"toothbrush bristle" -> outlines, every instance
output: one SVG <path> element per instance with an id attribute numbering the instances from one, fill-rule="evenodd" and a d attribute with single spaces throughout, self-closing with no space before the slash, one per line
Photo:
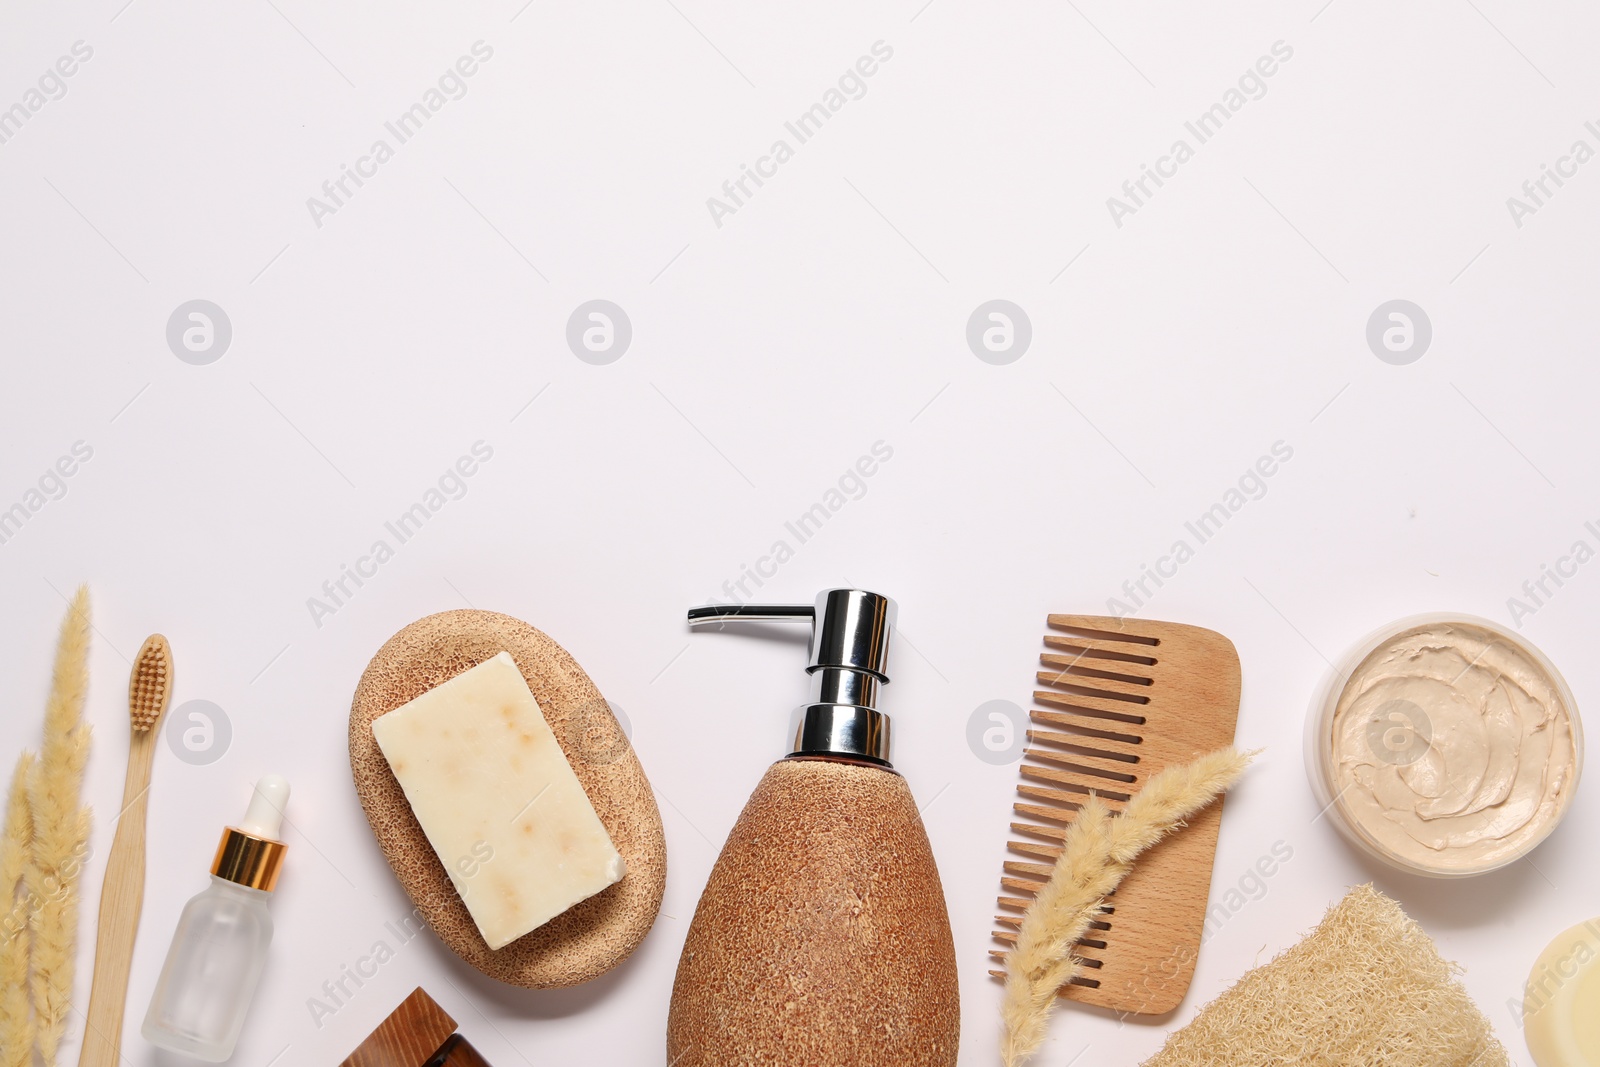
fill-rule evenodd
<path id="1" fill-rule="evenodd" d="M 154 727 L 167 707 L 172 693 L 172 668 L 170 648 L 166 639 L 159 633 L 147 638 L 136 658 L 130 680 L 129 703 L 131 725 L 135 732 L 146 732 Z"/>

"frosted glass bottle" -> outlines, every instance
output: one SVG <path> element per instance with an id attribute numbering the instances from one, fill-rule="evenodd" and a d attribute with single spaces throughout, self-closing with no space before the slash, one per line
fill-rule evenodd
<path id="1" fill-rule="evenodd" d="M 248 813 L 240 826 L 225 829 L 212 870 L 211 884 L 184 907 L 142 1028 L 142 1035 L 155 1046 L 216 1064 L 231 1058 L 264 965 L 274 926 L 268 908 L 286 847 L 277 838 L 289 789 L 286 780 L 270 775 L 258 782 Z"/>
<path id="2" fill-rule="evenodd" d="M 143 1035 L 154 1044 L 210 1062 L 222 1062 L 231 1056 L 261 972 L 272 935 L 272 921 L 266 904 L 271 894 L 212 875 L 210 887 L 189 901 L 181 916 L 143 1028 Z"/>

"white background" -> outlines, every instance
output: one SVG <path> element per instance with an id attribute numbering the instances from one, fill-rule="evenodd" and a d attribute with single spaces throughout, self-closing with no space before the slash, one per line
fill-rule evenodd
<path id="1" fill-rule="evenodd" d="M 1421 611 L 1466 610 L 1510 624 L 1507 601 L 1598 520 L 1592 308 L 1600 163 L 1590 163 L 1518 228 L 1505 202 L 1600 119 L 1594 12 L 1572 1 L 1182 5 L 902 3 L 755 6 L 696 1 L 470 3 L 445 10 L 258 0 L 229 5 L 99 1 L 10 4 L 0 16 L 0 107 L 10 107 L 80 39 L 94 55 L 0 150 L 0 317 L 5 326 L 0 508 L 12 506 L 80 439 L 94 456 L 0 551 L 4 759 L 37 742 L 55 629 L 76 582 L 94 590 L 94 857 L 85 880 L 79 1004 L 84 1003 L 102 861 L 121 794 L 127 660 L 152 630 L 172 639 L 180 702 L 204 698 L 226 709 L 235 736 L 220 761 L 192 767 L 161 748 L 151 794 L 149 883 L 124 1035 L 129 1064 L 163 1063 L 136 1033 L 180 906 L 202 886 L 218 833 L 268 770 L 294 780 L 290 865 L 274 906 L 279 933 L 236 1064 L 334 1064 L 417 984 L 429 988 L 494 1064 L 661 1063 L 670 980 L 690 914 L 719 847 L 805 692 L 800 644 L 687 633 L 682 610 L 720 593 L 880 439 L 894 455 L 760 593 L 784 601 L 850 583 L 897 597 L 904 634 L 885 701 L 945 879 L 962 969 L 964 1064 L 992 1064 L 999 996 L 985 958 L 1016 768 L 984 764 L 966 746 L 967 717 L 991 698 L 1026 704 L 1046 612 L 1097 612 L 1279 440 L 1294 456 L 1141 612 L 1222 630 L 1245 664 L 1239 741 L 1267 751 L 1229 803 L 1215 871 L 1219 894 L 1281 840 L 1294 857 L 1205 947 L 1189 998 L 1173 1017 L 1140 1024 L 1065 1005 L 1040 1063 L 1134 1064 L 1245 970 L 1291 944 L 1351 884 L 1375 879 L 1436 937 L 1520 1064 L 1530 1062 L 1509 1003 L 1549 937 L 1600 912 L 1594 783 L 1531 863 L 1454 885 L 1409 879 L 1360 860 L 1317 815 L 1300 758 L 1303 715 L 1328 662 L 1384 621 Z M 410 909 L 366 827 L 349 779 L 345 739 L 348 699 L 369 656 L 413 618 L 469 604 L 522 616 L 563 642 L 627 716 L 665 817 L 672 867 L 663 915 L 636 957 L 607 977 L 569 992 L 529 993 L 478 979 L 428 935 L 412 941 L 334 1016 L 315 1023 L 307 1002 Z M 1294 56 L 1140 211 L 1115 226 L 1105 203 L 1280 40 Z M 494 458 L 351 599 L 317 626 L 306 604 L 480 439 Z M 881 39 L 894 55 L 793 159 L 718 227 L 705 205 Z M 480 39 L 493 59 L 320 228 L 306 205 Z M 1600 569 L 1587 567 L 1522 623 L 1587 706 L 1600 692 L 1593 633 Z M 564 342 L 567 316 L 595 297 L 626 309 L 634 341 L 615 364 L 582 363 Z M 1027 310 L 1033 345 L 1010 366 L 982 363 L 964 341 L 968 315 L 994 297 Z M 210 366 L 181 363 L 163 335 L 173 309 L 199 297 L 226 309 L 234 340 Z M 1399 297 L 1426 309 L 1434 342 L 1412 365 L 1380 362 L 1364 340 L 1372 310 Z"/>

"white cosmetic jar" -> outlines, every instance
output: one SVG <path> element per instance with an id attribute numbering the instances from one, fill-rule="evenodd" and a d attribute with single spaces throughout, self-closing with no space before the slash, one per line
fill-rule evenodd
<path id="1" fill-rule="evenodd" d="M 1572 694 L 1554 665 L 1534 646 L 1494 622 L 1467 614 L 1428 614 L 1405 618 L 1383 627 L 1359 642 L 1319 686 L 1308 715 L 1305 740 L 1307 774 L 1322 812 L 1356 848 L 1405 872 L 1439 878 L 1467 877 L 1498 869 L 1523 858 L 1548 836 L 1570 808 L 1582 770 L 1582 728 Z"/>

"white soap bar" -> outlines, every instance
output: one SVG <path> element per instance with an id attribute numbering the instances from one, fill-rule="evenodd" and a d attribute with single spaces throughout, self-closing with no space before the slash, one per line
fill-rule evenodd
<path id="1" fill-rule="evenodd" d="M 623 878 L 626 868 L 510 654 L 502 652 L 373 721 L 374 737 L 394 772 L 422 828 L 491 950 L 500 948 Z"/>

